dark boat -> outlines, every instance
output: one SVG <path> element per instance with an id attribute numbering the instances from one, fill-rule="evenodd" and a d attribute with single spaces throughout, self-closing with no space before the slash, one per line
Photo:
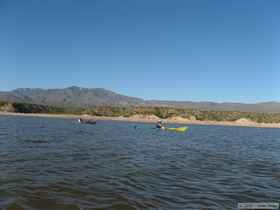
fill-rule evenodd
<path id="1" fill-rule="evenodd" d="M 96 121 L 94 120 L 89 119 L 85 119 L 79 118 L 78 121 L 79 123 L 84 124 L 93 124 L 91 125 L 96 124 Z"/>

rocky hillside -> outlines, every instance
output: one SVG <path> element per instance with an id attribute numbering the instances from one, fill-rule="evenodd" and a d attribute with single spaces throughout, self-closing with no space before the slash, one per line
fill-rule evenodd
<path id="1" fill-rule="evenodd" d="M 7 92 L 0 92 L 0 101 L 16 102 L 20 102 L 38 104 L 46 105 L 59 106 L 66 107 L 64 106 L 79 107 L 87 107 L 99 105 L 129 105 L 142 103 L 143 100 L 138 98 L 121 95 L 105 89 L 99 88 L 83 88 L 74 86 L 69 88 L 59 89 L 38 89 L 22 88 Z"/>
<path id="2" fill-rule="evenodd" d="M 251 112 L 280 113 L 280 103 L 276 102 L 269 102 L 252 104 L 236 103 L 225 103 L 203 102 L 179 101 L 172 101 L 144 100 L 140 98 L 131 97 L 123 95 L 101 88 L 83 88 L 74 86 L 69 88 L 59 89 L 38 89 L 22 88 L 11 91 L 4 92 L 0 92 L 0 101 L 27 103 L 63 107 L 89 107 L 101 105 L 120 106 L 138 105 L 145 106 L 157 106 L 172 107 L 204 110 L 215 111 L 230 111 Z"/>

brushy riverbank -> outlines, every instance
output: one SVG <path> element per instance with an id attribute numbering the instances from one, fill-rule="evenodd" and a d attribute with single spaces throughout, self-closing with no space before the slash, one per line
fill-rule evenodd
<path id="1" fill-rule="evenodd" d="M 191 120 L 178 117 L 179 118 L 171 118 L 165 119 L 157 118 L 152 115 L 148 116 L 143 116 L 121 117 L 123 116 L 117 117 L 95 116 L 84 115 L 62 114 L 49 114 L 27 113 L 18 113 L 4 112 L 0 112 L 0 115 L 16 116 L 31 117 L 48 117 L 53 118 L 74 119 L 83 118 L 99 120 L 118 121 L 128 122 L 155 123 L 159 121 L 160 120 L 162 120 L 166 123 L 182 124 L 186 125 L 186 124 L 209 125 L 232 126 L 252 127 L 267 128 L 280 128 L 280 123 L 258 123 L 251 121 L 247 119 L 241 119 L 233 122 L 227 121 L 209 121 Z"/>
<path id="2" fill-rule="evenodd" d="M 0 102 L 0 110 L 1 114 L 28 116 L 51 117 L 76 118 L 81 117 L 86 117 L 98 119 L 138 122 L 155 122 L 159 120 L 163 120 L 169 123 L 197 124 L 214 125 L 246 126 L 255 127 L 273 127 L 280 128 L 280 113 L 258 113 L 248 112 L 226 111 L 214 111 L 189 109 L 170 107 L 124 106 L 100 106 L 87 108 L 67 107 L 59 107 L 22 103 L 16 103 Z"/>

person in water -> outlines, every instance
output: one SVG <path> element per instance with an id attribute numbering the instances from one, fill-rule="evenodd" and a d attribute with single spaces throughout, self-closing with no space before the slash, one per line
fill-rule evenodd
<path id="1" fill-rule="evenodd" d="M 163 121 L 158 121 L 157 125 L 155 126 L 159 129 L 160 129 L 164 130 L 165 128 L 165 127 L 162 122 Z"/>

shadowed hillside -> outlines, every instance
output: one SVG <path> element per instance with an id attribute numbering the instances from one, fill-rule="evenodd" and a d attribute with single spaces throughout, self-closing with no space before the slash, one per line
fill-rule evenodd
<path id="1" fill-rule="evenodd" d="M 75 107 L 88 108 L 88 107 L 105 105 L 114 106 L 153 106 L 157 107 L 159 106 L 192 109 L 196 109 L 210 111 L 232 111 L 249 112 L 272 113 L 280 113 L 280 103 L 274 102 L 269 102 L 252 104 L 236 103 L 225 103 L 203 102 L 177 101 L 144 100 L 139 98 L 126 96 L 101 88 L 84 88 L 73 86 L 72 87 L 61 89 L 38 89 L 22 88 L 11 91 L 4 92 L 0 92 L 0 101 L 27 103 L 52 106 L 65 107 Z"/>
<path id="2" fill-rule="evenodd" d="M 36 104 L 57 106 L 68 107 L 86 107 L 100 105 L 126 105 L 137 104 L 142 102 L 142 100 L 134 97 L 131 97 L 118 94 L 111 91 L 100 88 L 84 88 L 73 86 L 72 87 L 61 89 L 36 89 L 22 88 L 18 89 L 8 92 L 0 92 L 0 101 L 17 102 L 22 102 Z"/>

